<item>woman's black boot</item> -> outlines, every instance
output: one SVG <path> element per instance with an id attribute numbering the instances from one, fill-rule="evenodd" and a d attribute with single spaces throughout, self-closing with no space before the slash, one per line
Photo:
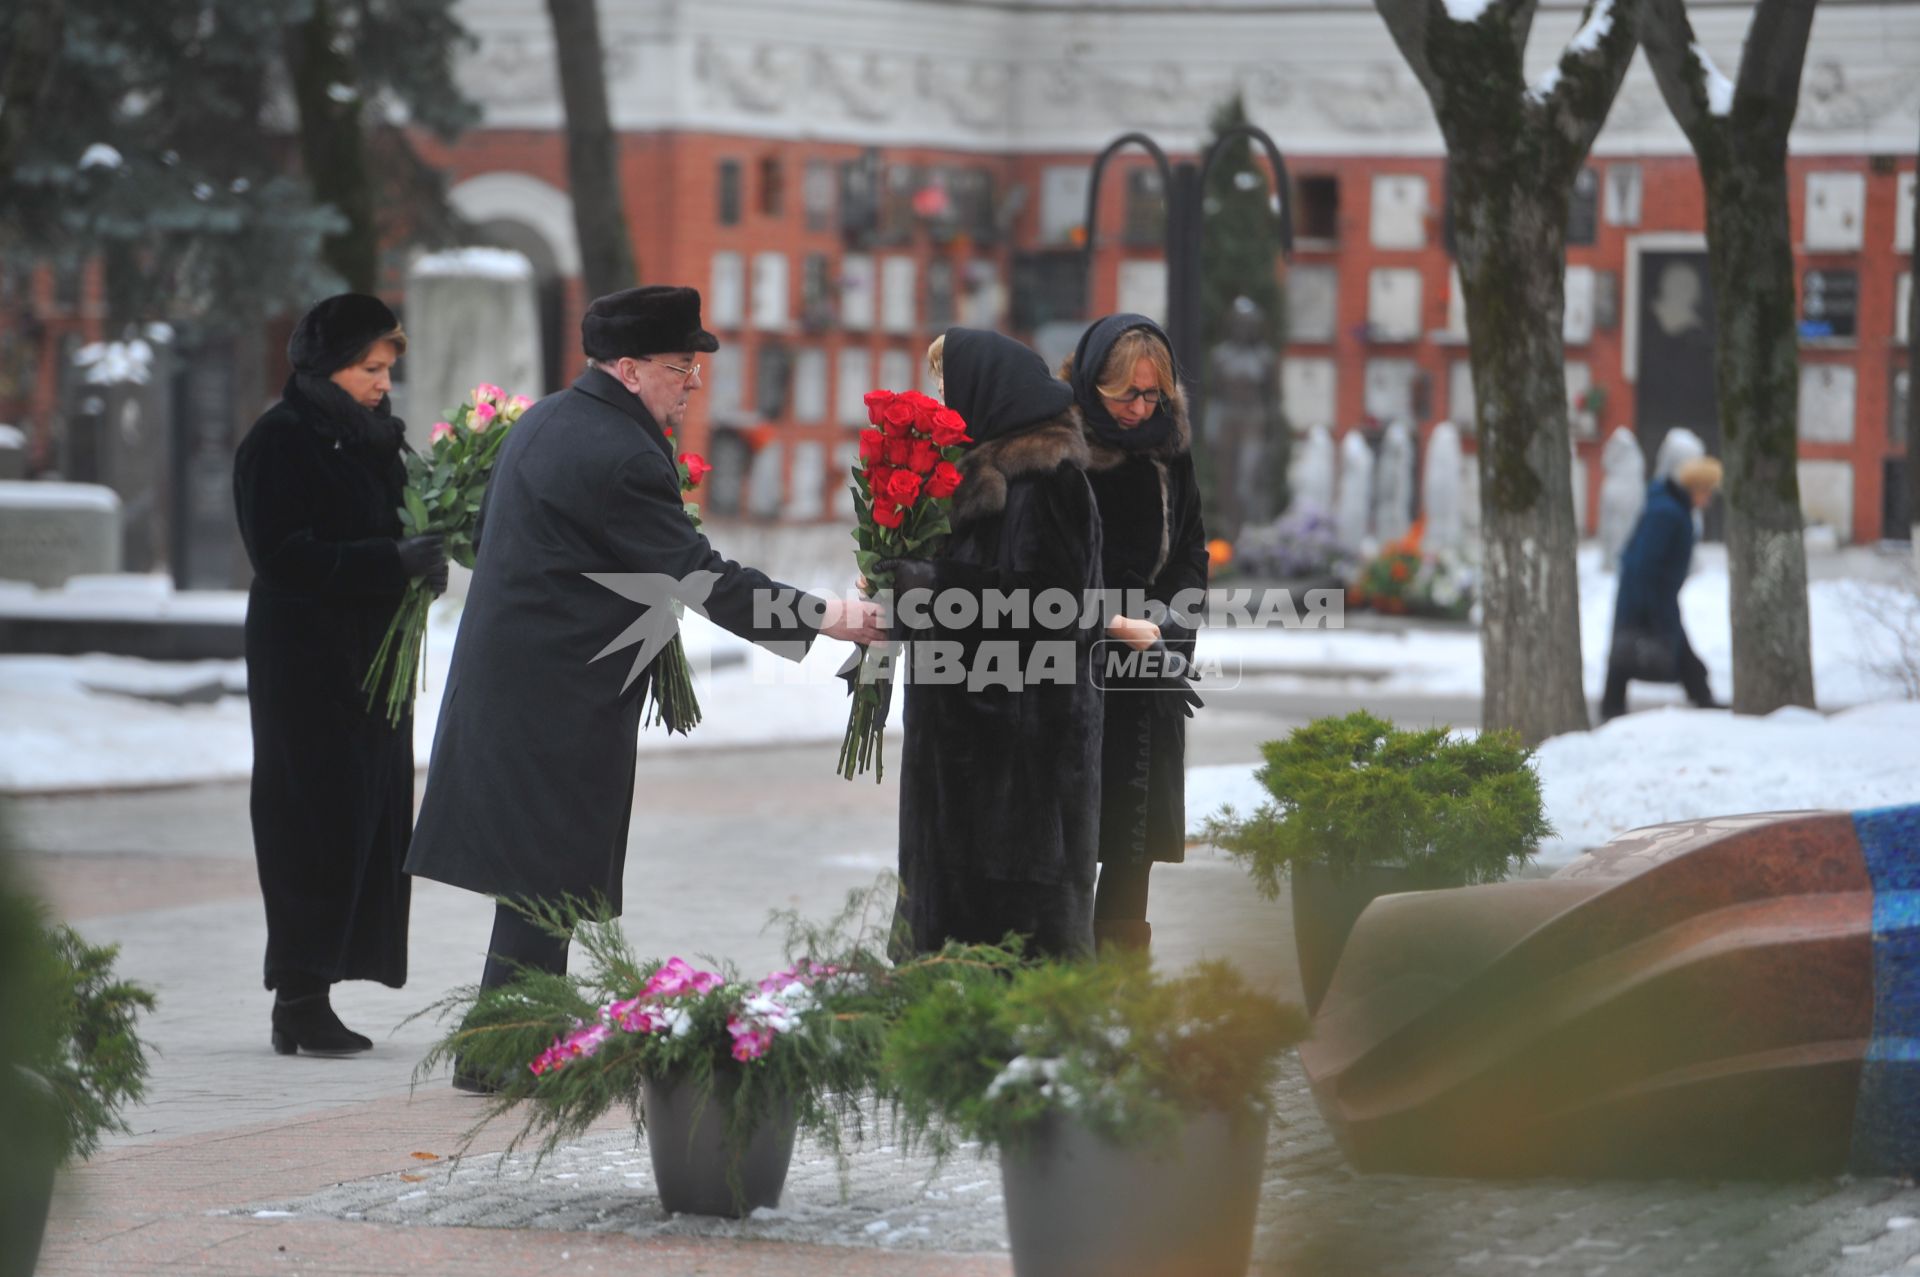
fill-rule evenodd
<path id="1" fill-rule="evenodd" d="M 371 1050 L 372 1043 L 369 1038 L 351 1031 L 341 1022 L 331 1007 L 328 992 L 324 991 L 290 998 L 283 996 L 277 997 L 272 1010 L 272 1047 L 278 1055 L 293 1055 L 300 1051 L 318 1055 L 345 1055 Z"/>

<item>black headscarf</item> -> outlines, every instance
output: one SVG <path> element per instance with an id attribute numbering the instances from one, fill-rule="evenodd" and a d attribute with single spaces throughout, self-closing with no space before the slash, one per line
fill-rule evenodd
<path id="1" fill-rule="evenodd" d="M 1073 390 L 1053 376 L 1042 357 L 1019 341 L 988 330 L 957 327 L 946 330 L 942 356 L 944 402 L 965 420 L 969 436 L 977 443 L 1016 433 L 1025 428 L 1062 416 L 1073 406 Z"/>
<path id="2" fill-rule="evenodd" d="M 350 292 L 321 300 L 301 318 L 289 340 L 288 356 L 294 370 L 282 393 L 322 435 L 340 443 L 362 446 L 382 456 L 397 453 L 404 436 L 404 422 L 391 415 L 389 398 L 384 397 L 374 409 L 365 408 L 330 378 L 333 373 L 352 363 L 375 342 L 392 336 L 401 329 L 397 317 L 379 298 Z"/>
<path id="3" fill-rule="evenodd" d="M 1087 329 L 1076 346 L 1071 372 L 1071 391 L 1091 432 L 1100 441 L 1127 452 L 1145 451 L 1167 442 L 1176 429 L 1170 407 L 1164 398 L 1153 414 L 1134 427 L 1124 427 L 1109 413 L 1099 388 L 1100 375 L 1119 339 L 1136 329 L 1149 331 L 1166 347 L 1177 386 L 1179 369 L 1170 339 L 1159 325 L 1144 315 L 1121 312 L 1104 318 Z"/>

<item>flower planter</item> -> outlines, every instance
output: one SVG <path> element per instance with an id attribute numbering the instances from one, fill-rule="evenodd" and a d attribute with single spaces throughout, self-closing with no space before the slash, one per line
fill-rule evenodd
<path id="1" fill-rule="evenodd" d="M 31 1277 L 36 1265 L 50 1209 L 56 1169 L 49 1163 L 42 1169 L 21 1168 L 13 1178 L 17 1181 L 9 1186 L 11 1190 L 0 1202 L 0 1238 L 6 1239 L 0 1250 L 0 1277 Z"/>
<path id="2" fill-rule="evenodd" d="M 700 1087 L 684 1076 L 643 1082 L 645 1128 L 659 1196 L 666 1209 L 674 1213 L 743 1217 L 759 1207 L 778 1207 L 792 1155 L 797 1122 L 792 1099 L 783 1100 L 751 1135 L 738 1161 L 739 1198 L 727 1180 L 731 1162 L 723 1140 L 726 1105 L 739 1084 L 739 1074 L 731 1070 L 715 1070 L 711 1095 L 702 1099 Z"/>
<path id="3" fill-rule="evenodd" d="M 1249 1264 L 1267 1137 L 1266 1116 L 1236 1116 L 1213 1112 L 1193 1116 L 1169 1143 L 1125 1148 L 1067 1118 L 1049 1117 L 1026 1139 L 1001 1151 L 1001 1167 L 1015 1277 L 1243 1277 Z"/>
<path id="4" fill-rule="evenodd" d="M 1365 865 L 1339 878 L 1323 863 L 1296 863 L 1289 869 L 1295 943 L 1305 1002 L 1309 1013 L 1317 1012 L 1349 935 L 1359 916 L 1375 898 L 1396 893 L 1464 885 L 1464 879 L 1451 879 L 1432 870 L 1390 865 Z"/>

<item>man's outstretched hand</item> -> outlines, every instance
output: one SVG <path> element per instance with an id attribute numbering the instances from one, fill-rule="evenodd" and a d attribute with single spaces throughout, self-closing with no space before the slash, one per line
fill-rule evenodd
<path id="1" fill-rule="evenodd" d="M 865 645 L 885 642 L 889 636 L 883 623 L 884 611 L 879 603 L 867 599 L 851 600 L 828 595 L 825 599 L 825 616 L 819 632 L 828 637 Z"/>

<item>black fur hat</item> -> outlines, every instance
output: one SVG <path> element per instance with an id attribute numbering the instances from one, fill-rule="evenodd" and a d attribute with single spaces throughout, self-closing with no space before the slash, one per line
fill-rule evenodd
<path id="1" fill-rule="evenodd" d="M 393 337 L 404 350 L 399 321 L 389 307 L 377 297 L 352 293 L 331 296 L 314 305 L 299 321 L 289 341 L 288 356 L 294 371 L 327 376 L 352 363 L 377 340 Z"/>
<path id="2" fill-rule="evenodd" d="M 711 352 L 718 349 L 718 339 L 701 327 L 699 291 L 689 287 L 651 285 L 629 289 L 597 298 L 589 306 L 582 320 L 583 351 L 589 358 L 607 360 L 682 351 Z"/>

